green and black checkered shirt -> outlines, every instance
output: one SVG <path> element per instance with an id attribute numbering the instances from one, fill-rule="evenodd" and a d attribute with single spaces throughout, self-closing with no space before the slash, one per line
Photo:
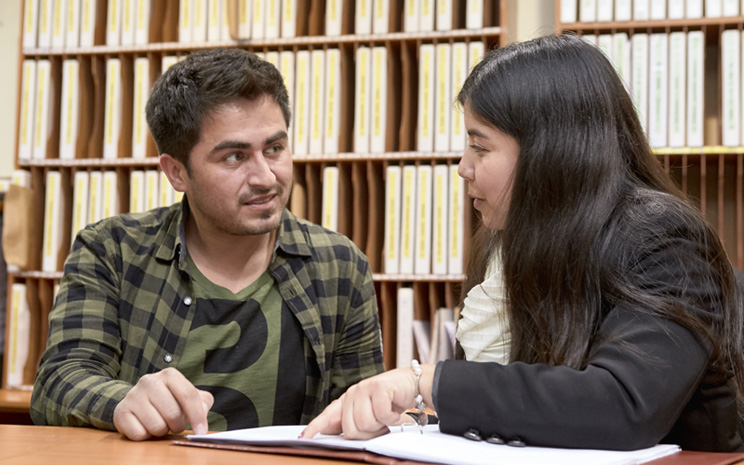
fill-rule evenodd
<path id="1" fill-rule="evenodd" d="M 139 214 L 127 214 L 109 218 L 86 228 L 78 235 L 66 263 L 55 305 L 49 317 L 50 328 L 48 341 L 35 382 L 31 405 L 31 417 L 36 424 L 86 426 L 113 429 L 113 410 L 141 376 L 176 365 L 184 349 L 196 308 L 190 278 L 186 271 L 183 217 L 189 212 L 185 202 Z M 283 299 L 303 328 L 305 337 L 306 377 L 305 401 L 301 422 L 307 423 L 355 382 L 384 371 L 377 306 L 371 273 L 367 259 L 349 239 L 297 218 L 285 209 L 282 218 L 278 240 L 269 268 Z"/>

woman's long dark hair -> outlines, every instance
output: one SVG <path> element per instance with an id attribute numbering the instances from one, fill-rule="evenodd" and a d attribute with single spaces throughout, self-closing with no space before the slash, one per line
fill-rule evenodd
<path id="1" fill-rule="evenodd" d="M 511 360 L 583 368 L 605 311 L 617 305 L 671 319 L 694 331 L 712 347 L 714 365 L 724 374 L 733 371 L 741 393 L 743 385 L 741 298 L 731 266 L 718 236 L 680 192 L 651 151 L 630 97 L 614 68 L 601 51 L 572 34 L 539 38 L 492 51 L 476 66 L 464 84 L 457 100 L 480 120 L 514 138 L 521 148 L 512 182 L 511 203 L 503 231 L 492 232 L 481 226 L 471 245 L 464 292 L 482 281 L 496 244 L 500 242 L 512 335 Z M 641 258 L 668 245 L 670 227 L 701 246 L 689 252 L 689 260 L 701 260 L 714 289 L 720 289 L 721 298 L 715 302 L 715 317 L 691 313 L 669 293 L 652 291 L 637 268 Z"/>

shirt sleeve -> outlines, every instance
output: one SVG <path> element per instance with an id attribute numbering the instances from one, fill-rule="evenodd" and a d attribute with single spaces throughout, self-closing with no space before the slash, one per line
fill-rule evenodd
<path id="1" fill-rule="evenodd" d="M 113 240 L 104 233 L 89 227 L 80 233 L 65 264 L 65 272 L 54 307 L 49 316 L 49 336 L 35 381 L 30 410 L 32 420 L 38 425 L 87 426 L 113 430 L 113 410 L 132 386 L 116 379 L 120 367 L 121 345 L 118 318 L 118 281 L 115 267 L 117 262 Z"/>
<path id="2" fill-rule="evenodd" d="M 710 348 L 703 338 L 678 324 L 643 309 L 612 307 L 601 324 L 591 358 L 583 369 L 516 362 L 506 365 L 449 360 L 437 366 L 437 384 L 434 388 L 435 405 L 443 432 L 460 435 L 470 428 L 478 429 L 484 439 L 495 433 L 507 440 L 518 437 L 528 445 L 577 448 L 636 449 L 655 445 L 668 433 L 702 380 L 709 362 Z M 673 293 L 690 313 L 709 313 L 708 319 L 720 317 L 715 311 L 720 308 L 720 288 L 709 284 L 712 275 L 709 267 L 700 257 L 683 265 L 678 259 L 682 254 L 659 251 L 643 260 L 640 267 L 658 283 L 653 292 Z M 683 241 L 675 246 L 695 248 Z"/>

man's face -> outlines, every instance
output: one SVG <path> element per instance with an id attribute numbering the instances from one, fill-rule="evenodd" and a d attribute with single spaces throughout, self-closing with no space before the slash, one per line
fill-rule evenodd
<path id="1" fill-rule="evenodd" d="M 200 139 L 190 152 L 188 173 L 184 177 L 189 204 L 200 231 L 240 236 L 265 234 L 272 231 L 278 227 L 283 209 L 287 203 L 290 194 L 292 178 L 292 162 L 286 124 L 280 107 L 267 95 L 254 100 L 239 99 L 220 106 L 202 124 Z"/>

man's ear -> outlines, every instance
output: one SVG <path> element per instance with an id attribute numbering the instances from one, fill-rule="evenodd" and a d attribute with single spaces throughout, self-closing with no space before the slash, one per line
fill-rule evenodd
<path id="1" fill-rule="evenodd" d="M 185 166 L 178 160 L 168 154 L 160 154 L 159 161 L 161 169 L 168 179 L 172 187 L 179 192 L 185 192 L 187 185 L 186 179 L 188 176 Z"/>

